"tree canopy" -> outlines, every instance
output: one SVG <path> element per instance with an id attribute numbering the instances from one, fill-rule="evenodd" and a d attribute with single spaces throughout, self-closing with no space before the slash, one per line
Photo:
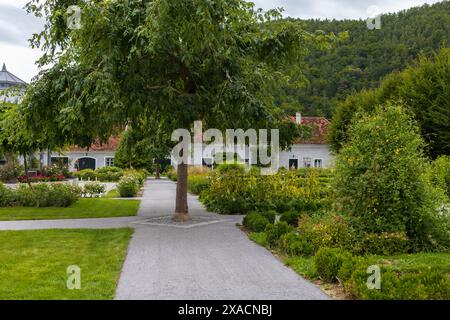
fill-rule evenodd
<path id="1" fill-rule="evenodd" d="M 372 90 L 366 90 L 350 96 L 337 107 L 330 130 L 330 141 L 333 149 L 338 152 L 348 138 L 348 130 L 353 118 L 361 111 L 370 113 L 374 111 L 377 105 L 383 104 L 390 100 L 401 100 L 407 106 L 407 110 L 413 114 L 415 119 L 418 123 L 423 137 L 427 145 L 426 151 L 433 157 L 450 154 L 450 49 L 443 49 L 429 58 L 422 56 L 415 65 L 409 67 L 401 73 L 394 73 L 386 77 L 381 83 L 379 88 Z"/>
<path id="2" fill-rule="evenodd" d="M 189 129 L 195 120 L 202 120 L 205 127 L 221 129 L 236 128 L 275 128 L 292 125 L 286 121 L 286 114 L 276 105 L 273 93 L 279 91 L 281 87 L 297 87 L 304 83 L 302 60 L 311 48 L 326 48 L 338 37 L 333 34 L 307 32 L 294 22 L 281 19 L 280 10 L 263 11 L 255 9 L 252 3 L 241 0 L 181 0 L 75 1 L 82 11 L 81 28 L 77 30 L 67 29 L 67 8 L 75 2 L 67 0 L 32 1 L 27 6 L 28 10 L 39 15 L 44 14 L 46 21 L 44 30 L 32 38 L 31 44 L 47 51 L 40 61 L 42 65 L 51 62 L 54 66 L 41 74 L 34 83 L 24 104 L 24 112 L 31 127 L 40 132 L 57 133 L 59 144 L 68 142 L 88 147 L 97 137 L 104 141 L 126 125 L 134 126 L 143 116 L 168 121 L 167 131 L 179 128 Z M 297 131 L 285 131 L 291 134 L 282 136 L 281 146 L 291 144 Z M 177 180 L 184 192 L 183 179 Z"/>
<path id="3" fill-rule="evenodd" d="M 382 79 L 390 73 L 402 70 L 415 61 L 421 53 L 428 56 L 440 48 L 450 46 L 450 1 L 444 1 L 431 5 L 425 5 L 390 14 L 383 14 L 381 18 L 381 29 L 369 30 L 365 20 L 294 20 L 309 31 L 321 30 L 335 33 L 348 32 L 348 39 L 326 51 L 312 49 L 310 53 L 305 60 L 304 75 L 308 81 L 303 88 L 286 88 L 278 95 L 279 103 L 290 112 L 301 111 L 309 115 L 321 115 L 330 118 L 338 104 L 348 96 L 364 89 L 372 89 L 378 87 Z"/>

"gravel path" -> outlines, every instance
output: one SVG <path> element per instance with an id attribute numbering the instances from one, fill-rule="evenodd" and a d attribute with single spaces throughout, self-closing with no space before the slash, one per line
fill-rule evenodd
<path id="1" fill-rule="evenodd" d="M 164 225 L 168 221 L 158 220 L 154 217 L 169 216 L 174 212 L 175 184 L 167 180 L 147 182 L 138 216 L 143 219 L 138 224 L 130 244 L 128 255 L 123 268 L 116 294 L 116 299 L 163 299 L 176 300 L 219 299 L 326 299 L 330 298 L 318 288 L 299 276 L 276 259 L 270 252 L 248 240 L 247 236 L 235 226 L 243 218 L 238 216 L 221 216 L 206 212 L 195 196 L 189 196 L 190 211 L 194 218 L 191 228 L 181 228 L 175 225 Z M 158 226 L 151 224 L 158 222 Z"/>

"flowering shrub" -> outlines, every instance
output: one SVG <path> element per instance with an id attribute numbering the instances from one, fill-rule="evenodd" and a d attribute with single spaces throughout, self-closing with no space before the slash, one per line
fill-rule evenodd
<path id="1" fill-rule="evenodd" d="M 17 190 L 13 192 L 12 196 L 6 206 L 40 207 L 67 207 L 77 201 L 80 196 L 81 192 L 79 187 L 69 184 L 51 184 L 44 183 L 33 185 L 32 189 L 26 185 L 21 185 Z"/>
<path id="2" fill-rule="evenodd" d="M 84 197 L 98 197 L 102 194 L 105 193 L 106 189 L 105 185 L 97 182 L 89 182 L 85 184 L 83 188 L 83 193 Z"/>
<path id="3" fill-rule="evenodd" d="M 61 175 L 43 176 L 45 175 L 39 174 L 35 176 L 29 176 L 28 178 L 28 182 L 34 183 L 47 182 L 54 182 L 61 181 L 65 180 L 65 176 Z M 27 182 L 27 178 L 26 175 L 24 175 L 18 178 L 18 179 L 20 183 L 25 183 Z"/>

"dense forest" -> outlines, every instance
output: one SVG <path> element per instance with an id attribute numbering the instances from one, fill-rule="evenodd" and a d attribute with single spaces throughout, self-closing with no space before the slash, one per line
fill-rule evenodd
<path id="1" fill-rule="evenodd" d="M 416 60 L 420 54 L 429 55 L 434 51 L 450 45 L 450 2 L 446 1 L 431 5 L 425 5 L 396 13 L 383 15 L 381 29 L 369 30 L 365 20 L 297 20 L 309 31 L 321 30 L 325 32 L 339 33 L 348 31 L 350 37 L 346 41 L 337 45 L 333 49 L 326 51 L 313 50 L 306 61 L 306 69 L 305 73 L 309 81 L 304 88 L 295 90 L 288 89 L 281 95 L 280 102 L 284 108 L 291 112 L 300 110 L 308 115 L 321 115 L 330 118 L 337 104 L 345 99 L 348 95 L 364 89 L 377 88 L 384 77 L 394 71 L 401 71 Z"/>

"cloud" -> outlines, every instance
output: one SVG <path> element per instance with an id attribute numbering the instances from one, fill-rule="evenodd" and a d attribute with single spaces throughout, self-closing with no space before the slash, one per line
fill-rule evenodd
<path id="1" fill-rule="evenodd" d="M 5 62 L 9 70 L 24 80 L 28 81 L 37 74 L 38 70 L 34 62 L 42 55 L 39 50 L 29 48 L 28 39 L 35 33 L 43 30 L 43 20 L 27 14 L 23 8 L 29 0 L 0 0 L 0 65 Z M 438 0 L 398 0 L 394 1 L 390 0 L 253 0 L 257 6 L 266 10 L 278 7 L 284 7 L 286 16 L 301 18 L 343 19 L 368 18 L 367 9 L 372 5 L 378 6 L 383 13 L 394 12 L 427 3 L 432 4 L 440 1 Z"/>
<path id="2" fill-rule="evenodd" d="M 357 19 L 362 18 L 364 19 L 368 17 L 367 11 L 369 7 L 374 5 L 380 8 L 381 12 L 386 13 L 395 12 L 426 3 L 430 4 L 440 2 L 440 0 L 397 0 L 395 1 L 389 0 L 306 0 L 253 0 L 257 7 L 260 7 L 266 10 L 277 7 L 283 7 L 285 10 L 285 15 L 298 18 L 343 19 Z"/>
<path id="3" fill-rule="evenodd" d="M 28 46 L 28 39 L 31 38 L 32 34 L 43 29 L 43 21 L 31 15 L 27 15 L 26 11 L 17 5 L 5 4 L 4 2 L 0 2 L 0 43 L 4 43 L 24 46 Z"/>

